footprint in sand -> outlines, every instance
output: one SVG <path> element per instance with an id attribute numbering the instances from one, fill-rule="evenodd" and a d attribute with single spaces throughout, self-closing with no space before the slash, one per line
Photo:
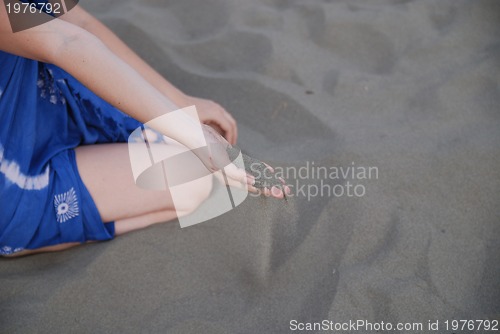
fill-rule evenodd
<path id="1" fill-rule="evenodd" d="M 349 65 L 358 69 L 358 70 L 375 74 L 387 74 L 391 72 L 395 64 L 396 59 L 393 42 L 383 33 L 378 31 L 368 24 L 342 20 L 334 20 L 328 17 L 325 13 L 325 7 L 317 5 L 301 5 L 294 8 L 306 25 L 310 39 L 320 48 L 329 50 L 334 57 Z"/>
<path id="2" fill-rule="evenodd" d="M 376 74 L 387 74 L 391 72 L 395 64 L 396 60 L 393 44 L 386 35 L 374 29 L 370 25 L 359 23 L 360 24 L 329 22 L 320 37 L 316 39 L 316 43 L 320 46 L 330 50 L 333 54 L 361 70 Z"/>
<path id="3" fill-rule="evenodd" d="M 428 5 L 429 14 L 429 18 L 433 27 L 437 30 L 442 32 L 448 29 L 455 20 L 457 14 L 457 10 L 455 4 L 446 3 L 440 2 L 436 2 Z"/>
<path id="4" fill-rule="evenodd" d="M 325 75 L 323 79 L 323 90 L 329 94 L 333 96 L 335 92 L 336 86 L 337 86 L 340 73 L 338 69 L 333 69 L 328 71 Z"/>
<path id="5" fill-rule="evenodd" d="M 225 1 L 221 0 L 205 0 L 201 1 L 195 0 L 181 0 L 183 1 L 171 0 L 165 1 L 161 0 L 161 4 L 165 8 L 173 14 L 173 17 L 177 18 L 187 38 L 193 40 L 206 38 L 220 33 L 228 23 L 230 15 L 229 9 Z M 151 2 L 160 1 L 160 0 L 148 0 Z M 197 10 L 192 10 L 195 6 Z"/>
<path id="6" fill-rule="evenodd" d="M 282 13 L 266 7 L 260 6 L 255 6 L 247 9 L 243 12 L 242 19 L 245 25 L 252 28 L 263 29 L 278 30 L 283 28 L 284 23 L 284 19 Z"/>
<path id="7" fill-rule="evenodd" d="M 256 73 L 263 73 L 273 53 L 273 47 L 269 38 L 260 34 L 251 32 L 235 31 L 231 31 L 212 39 L 187 45 L 182 45 L 177 48 L 178 52 L 188 59 L 210 70 L 219 72 L 238 71 L 248 71 Z"/>

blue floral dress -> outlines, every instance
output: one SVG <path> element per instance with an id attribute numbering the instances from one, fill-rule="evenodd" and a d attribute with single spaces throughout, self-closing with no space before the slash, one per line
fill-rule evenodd
<path id="1" fill-rule="evenodd" d="M 78 172 L 73 149 L 77 146 L 109 142 L 126 142 L 130 133 L 142 124 L 113 107 L 90 91 L 70 75 L 58 67 L 17 56 L 0 51 L 0 255 L 8 255 L 24 250 L 63 243 L 108 240 L 114 237 L 114 222 L 102 222 L 98 211 Z"/>

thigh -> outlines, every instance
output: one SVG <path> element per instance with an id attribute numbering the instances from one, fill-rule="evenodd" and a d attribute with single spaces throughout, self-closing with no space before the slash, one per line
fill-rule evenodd
<path id="1" fill-rule="evenodd" d="M 176 211 L 169 191 L 148 190 L 139 188 L 134 181 L 128 151 L 127 143 L 115 143 L 113 144 L 105 144 L 82 146 L 75 149 L 78 169 L 81 177 L 96 205 L 103 221 L 113 221 L 142 216 L 153 212 Z M 196 195 L 198 194 L 205 196 L 211 185 L 199 183 L 190 185 L 194 189 L 189 189 L 190 197 L 186 199 L 186 207 L 190 207 L 190 202 L 202 197 Z M 167 144 L 163 149 L 169 150 L 173 154 L 181 149 L 178 145 Z M 178 207 L 177 211 L 184 210 Z"/>

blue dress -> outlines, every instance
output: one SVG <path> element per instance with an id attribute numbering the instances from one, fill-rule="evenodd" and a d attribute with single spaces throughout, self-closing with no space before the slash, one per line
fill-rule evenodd
<path id="1" fill-rule="evenodd" d="M 114 222 L 102 222 L 98 211 L 77 170 L 74 148 L 81 145 L 111 142 L 127 142 L 129 134 L 141 124 L 98 97 L 69 74 L 58 67 L 6 53 L 0 51 L 0 255 L 8 255 L 19 251 L 63 243 L 108 240 L 114 237 Z"/>

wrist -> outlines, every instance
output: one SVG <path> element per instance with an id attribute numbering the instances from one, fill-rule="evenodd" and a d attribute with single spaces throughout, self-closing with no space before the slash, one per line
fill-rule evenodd
<path id="1" fill-rule="evenodd" d="M 195 107 L 190 107 L 180 108 L 169 112 L 146 123 L 146 125 L 173 139 L 183 145 L 190 149 L 194 149 L 205 146 L 207 145 L 204 133 L 203 125 L 199 119 Z"/>
<path id="2" fill-rule="evenodd" d="M 194 104 L 193 101 L 192 97 L 186 94 L 185 94 L 179 90 L 173 92 L 169 98 L 180 108 L 185 108 L 190 106 Z"/>

